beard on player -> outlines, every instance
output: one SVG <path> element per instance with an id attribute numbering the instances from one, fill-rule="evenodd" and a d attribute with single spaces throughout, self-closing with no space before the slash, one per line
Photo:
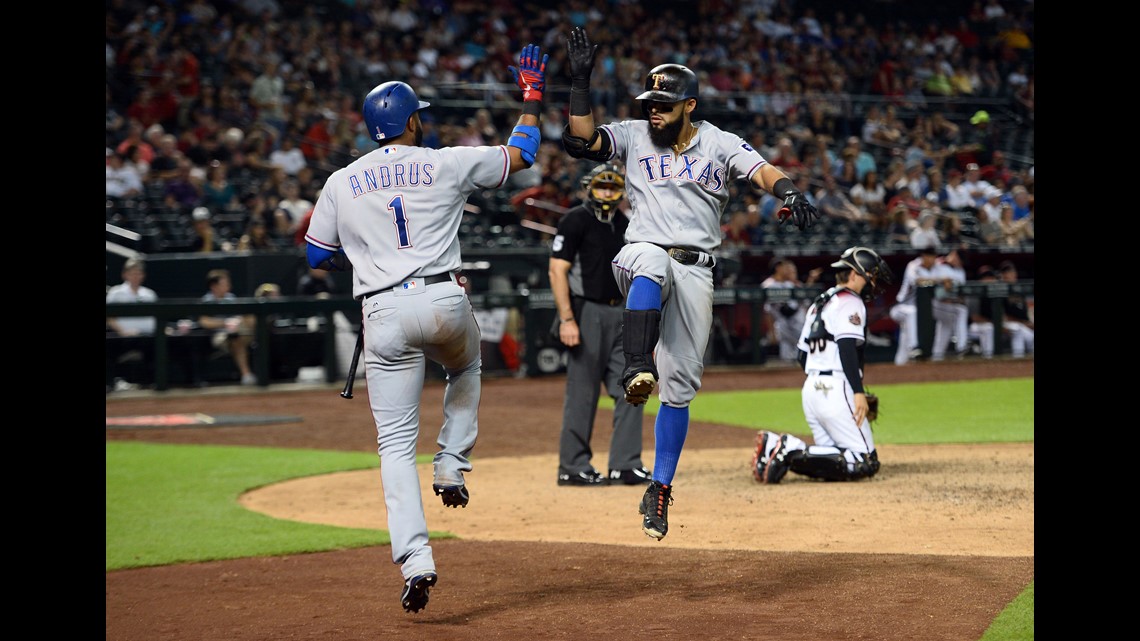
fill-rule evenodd
<path id="1" fill-rule="evenodd" d="M 659 127 L 650 122 L 649 133 L 651 141 L 656 147 L 668 148 L 675 144 L 684 124 L 683 116 L 673 121 L 665 124 Z"/>

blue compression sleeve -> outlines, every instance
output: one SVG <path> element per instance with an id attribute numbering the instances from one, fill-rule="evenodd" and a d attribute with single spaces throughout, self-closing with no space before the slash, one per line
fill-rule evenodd
<path id="1" fill-rule="evenodd" d="M 637 276 L 632 281 L 627 300 L 627 310 L 661 310 L 661 286 L 653 280 L 644 276 Z"/>
<path id="2" fill-rule="evenodd" d="M 508 141 L 507 145 L 520 149 L 522 158 L 531 166 L 535 162 L 541 139 L 541 130 L 537 126 L 516 125 L 513 129 Z"/>
<path id="3" fill-rule="evenodd" d="M 667 485 L 671 484 L 686 437 L 689 424 L 689 410 L 688 406 L 681 408 L 661 404 L 655 422 L 655 457 L 653 467 L 653 480 Z"/>

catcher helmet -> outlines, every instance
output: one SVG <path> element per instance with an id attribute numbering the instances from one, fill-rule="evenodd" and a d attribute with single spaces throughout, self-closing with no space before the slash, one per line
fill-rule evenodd
<path id="1" fill-rule="evenodd" d="M 625 180 L 618 167 L 612 161 L 597 166 L 583 177 L 581 181 L 582 186 L 586 191 L 586 201 L 599 221 L 609 223 L 616 212 L 618 206 L 624 197 Z M 600 194 L 597 189 L 604 186 L 609 188 L 610 194 Z"/>
<path id="2" fill-rule="evenodd" d="M 390 81 L 377 86 L 366 95 L 363 106 L 363 116 L 371 139 L 378 142 L 397 137 L 405 131 L 408 119 L 418 110 L 428 107 L 430 103 L 419 100 L 414 90 L 406 82 Z"/>
<path id="3" fill-rule="evenodd" d="M 893 275 L 888 265 L 875 251 L 867 247 L 855 246 L 846 250 L 841 256 L 839 260 L 831 264 L 831 267 L 841 270 L 851 270 L 866 279 L 868 285 L 862 289 L 861 296 L 866 301 L 870 301 L 881 291 L 892 282 Z"/>
<path id="4" fill-rule="evenodd" d="M 636 100 L 646 100 L 671 103 L 698 97 L 698 80 L 696 74 L 688 68 L 682 65 L 669 63 L 660 65 L 650 70 L 646 77 L 644 92 L 637 96 Z"/>

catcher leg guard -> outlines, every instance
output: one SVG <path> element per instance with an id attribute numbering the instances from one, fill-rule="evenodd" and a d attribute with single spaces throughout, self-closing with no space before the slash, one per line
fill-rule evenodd
<path id="1" fill-rule="evenodd" d="M 644 404 L 655 390 L 659 375 L 653 361 L 652 353 L 659 339 L 661 311 L 655 309 L 643 310 L 628 310 L 623 311 L 623 347 L 626 363 L 622 378 L 626 402 L 634 406 Z"/>
<path id="2" fill-rule="evenodd" d="M 801 455 L 791 462 L 791 470 L 799 474 L 828 481 L 850 481 L 872 476 L 879 470 L 877 454 L 862 454 L 832 447 L 810 446 Z M 849 466 L 848 458 L 855 459 Z"/>

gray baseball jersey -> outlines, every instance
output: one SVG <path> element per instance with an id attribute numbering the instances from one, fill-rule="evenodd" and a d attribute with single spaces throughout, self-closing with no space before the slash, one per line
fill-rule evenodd
<path id="1" fill-rule="evenodd" d="M 652 144 L 647 120 L 629 120 L 599 126 L 600 134 L 608 137 L 613 151 L 611 158 L 619 158 L 626 167 L 626 196 L 631 206 L 631 221 L 625 236 L 627 243 L 613 261 L 613 272 L 623 294 L 627 296 L 633 279 L 641 275 L 652 279 L 662 286 L 661 334 L 655 350 L 655 363 L 660 376 L 659 401 L 677 407 L 687 407 L 700 388 L 706 349 L 712 324 L 713 272 L 708 266 L 684 265 L 669 257 L 666 247 L 681 247 L 711 252 L 721 244 L 721 216 L 730 198 L 729 185 L 732 180 L 751 179 L 767 161 L 741 138 L 702 120 L 692 123 L 698 130 L 680 156 Z"/>
<path id="2" fill-rule="evenodd" d="M 508 178 L 510 160 L 505 146 L 455 147 L 440 149 L 394 145 L 375 149 L 329 177 L 314 209 L 306 237 L 307 242 L 333 251 L 342 246 L 353 268 L 353 296 L 358 297 L 368 292 L 394 287 L 410 276 L 423 276 L 457 270 L 462 265 L 458 232 L 466 199 L 477 189 L 501 187 Z"/>
<path id="3" fill-rule="evenodd" d="M 393 558 L 406 578 L 435 570 L 415 461 L 419 422 L 419 408 L 427 358 L 442 365 L 447 375 L 443 423 L 437 442 L 440 448 L 435 455 L 433 485 L 464 485 L 464 472 L 472 470 L 468 457 L 478 435 L 477 413 L 481 392 L 480 332 L 465 290 L 454 278 L 461 264 L 458 230 L 467 196 L 480 187 L 500 187 L 509 175 L 509 158 L 505 146 L 426 148 L 392 144 L 373 151 L 329 176 L 315 207 L 305 240 L 330 251 L 342 247 L 353 268 L 353 294 L 362 300 L 365 369 L 370 405 L 375 423 Z"/>
<path id="4" fill-rule="evenodd" d="M 599 130 L 610 139 L 613 155 L 621 159 L 626 166 L 626 192 L 633 214 L 626 236 L 627 242 L 646 242 L 712 251 L 721 244 L 721 216 L 729 202 L 729 182 L 742 178 L 750 180 L 767 161 L 738 135 L 722 130 L 706 121 L 694 121 L 697 131 L 681 155 L 676 157 L 671 150 L 657 147 L 650 140 L 648 120 L 627 120 L 600 126 Z"/>

